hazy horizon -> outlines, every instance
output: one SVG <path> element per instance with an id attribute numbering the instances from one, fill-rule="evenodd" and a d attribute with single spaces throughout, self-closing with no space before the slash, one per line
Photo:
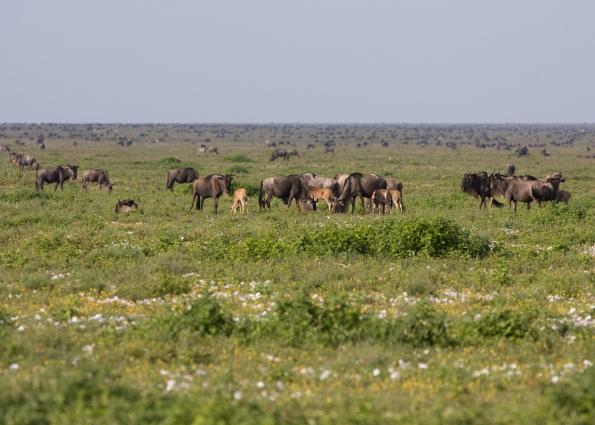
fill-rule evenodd
<path id="1" fill-rule="evenodd" d="M 87 4 L 73 0 L 27 0 L 3 6 L 4 21 L 0 29 L 0 48 L 5 63 L 0 68 L 0 122 L 6 123 L 275 124 L 591 124 L 595 119 L 595 56 L 595 29 L 590 22 L 595 13 L 595 2 L 584 0 L 562 3 L 554 0 L 517 2 L 509 0 L 486 4 L 470 0 L 370 1 L 339 0 L 290 2 L 274 0 L 199 2 L 180 0 L 168 2 L 132 0 L 124 2 L 113 0 Z"/>

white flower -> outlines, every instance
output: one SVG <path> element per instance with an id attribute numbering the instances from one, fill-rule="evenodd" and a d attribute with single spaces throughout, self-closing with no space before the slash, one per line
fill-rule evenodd
<path id="1" fill-rule="evenodd" d="M 174 388 L 175 390 L 176 382 L 174 379 L 169 379 L 166 383 L 166 387 L 165 391 L 168 392 L 172 391 Z"/>
<path id="2" fill-rule="evenodd" d="M 376 368 L 375 368 L 372 373 L 373 376 L 376 377 L 380 375 L 380 369 Z"/>
<path id="3" fill-rule="evenodd" d="M 554 384 L 559 382 L 559 377 L 557 375 L 553 375 L 551 379 L 551 382 L 554 383 Z"/>
<path id="4" fill-rule="evenodd" d="M 424 363 L 419 363 L 418 366 L 419 369 L 428 369 L 428 364 Z"/>
<path id="5" fill-rule="evenodd" d="M 320 380 L 325 380 L 331 376 L 331 371 L 326 369 L 320 374 Z"/>
<path id="6" fill-rule="evenodd" d="M 18 363 L 12 363 L 11 365 L 10 363 L 9 370 L 18 370 L 20 367 Z"/>
<path id="7" fill-rule="evenodd" d="M 265 382 L 259 381 L 256 383 L 256 387 L 259 388 L 264 388 L 265 384 L 263 383 Z"/>
<path id="8" fill-rule="evenodd" d="M 92 354 L 95 346 L 95 344 L 88 344 L 83 347 L 83 352 L 87 353 L 88 354 Z"/>
<path id="9" fill-rule="evenodd" d="M 242 399 L 242 393 L 239 391 L 235 391 L 233 395 L 233 398 L 238 401 Z"/>
<path id="10" fill-rule="evenodd" d="M 585 360 L 584 359 L 583 364 L 586 367 L 584 368 L 590 367 L 594 364 L 589 360 Z"/>

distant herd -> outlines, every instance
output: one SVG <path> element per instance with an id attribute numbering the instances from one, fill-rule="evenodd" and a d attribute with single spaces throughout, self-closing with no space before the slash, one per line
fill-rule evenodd
<path id="1" fill-rule="evenodd" d="M 350 206 L 353 214 L 358 197 L 364 211 L 382 213 L 396 211 L 404 213 L 403 183 L 395 179 L 374 174 L 350 173 L 338 173 L 333 178 L 320 176 L 309 172 L 299 174 L 267 177 L 260 182 L 258 193 L 258 203 L 260 210 L 270 209 L 272 198 L 277 198 L 290 208 L 294 200 L 298 210 L 316 210 L 318 201 L 324 201 L 329 212 L 347 212 Z M 506 173 L 480 171 L 464 174 L 461 183 L 461 191 L 480 199 L 479 209 L 487 208 L 487 199 L 492 207 L 504 206 L 495 197 L 505 198 L 511 208 L 517 209 L 517 202 L 526 203 L 529 210 L 532 202 L 539 204 L 550 201 L 569 203 L 570 193 L 559 188 L 565 180 L 559 171 L 541 179 L 528 175 L 515 175 L 515 165 L 509 163 Z M 192 184 L 192 200 L 190 209 L 202 210 L 206 199 L 211 197 L 214 201 L 214 212 L 218 212 L 218 200 L 223 195 L 231 194 L 233 174 L 213 174 L 201 177 L 194 168 L 169 169 L 166 179 L 166 189 L 172 191 L 175 184 Z M 9 151 L 9 162 L 19 168 L 20 175 L 26 167 L 36 170 L 35 189 L 42 192 L 45 184 L 55 184 L 54 190 L 63 189 L 64 182 L 77 180 L 78 165 L 70 164 L 41 169 L 34 157 Z M 89 183 L 94 183 L 100 191 L 112 192 L 113 187 L 106 170 L 98 169 L 89 169 L 82 172 L 81 190 L 87 191 Z M 232 212 L 247 212 L 248 195 L 245 187 L 234 190 Z M 135 200 L 125 199 L 117 201 L 115 213 L 125 213 L 140 209 Z M 293 154 L 274 152 L 271 160 Z"/>

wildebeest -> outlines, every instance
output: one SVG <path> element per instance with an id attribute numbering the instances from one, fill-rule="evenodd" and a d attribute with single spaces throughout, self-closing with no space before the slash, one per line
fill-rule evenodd
<path id="1" fill-rule="evenodd" d="M 88 186 L 89 182 L 97 183 L 97 189 L 104 191 L 111 192 L 113 187 L 110 182 L 109 177 L 107 171 L 100 169 L 90 169 L 84 171 L 82 175 L 81 184 L 81 190 L 88 191 Z"/>
<path id="2" fill-rule="evenodd" d="M 29 155 L 26 155 L 26 154 L 21 156 L 18 162 L 19 170 L 20 174 L 22 175 L 24 167 L 27 166 L 36 170 L 40 169 L 39 168 L 39 165 L 35 158 Z"/>
<path id="3" fill-rule="evenodd" d="M 236 214 L 239 207 L 241 213 L 245 213 L 247 208 L 247 193 L 245 188 L 239 188 L 234 191 L 233 198 L 233 204 L 230 212 Z"/>
<path id="4" fill-rule="evenodd" d="M 2 144 L 0 144 L 0 152 L 10 152 L 10 147 L 6 145 Z"/>
<path id="5" fill-rule="evenodd" d="M 508 176 L 514 176 L 515 174 L 516 168 L 514 164 L 513 163 L 509 163 L 508 165 L 507 163 L 507 167 L 506 171 Z"/>
<path id="6" fill-rule="evenodd" d="M 122 200 L 118 200 L 115 207 L 115 213 L 128 213 L 132 211 L 138 210 L 139 206 L 134 200 L 129 199 L 126 199 Z"/>
<path id="7" fill-rule="evenodd" d="M 277 159 L 282 158 L 286 160 L 288 160 L 288 153 L 286 150 L 282 149 L 275 149 L 272 153 L 270 160 L 270 161 L 274 161 Z"/>
<path id="8" fill-rule="evenodd" d="M 295 149 L 293 149 L 287 152 L 287 159 L 288 159 L 292 156 L 298 157 L 300 156 L 299 152 Z"/>
<path id="9" fill-rule="evenodd" d="M 219 153 L 218 148 L 213 146 L 211 146 L 209 147 L 203 144 L 202 144 L 198 151 L 197 150 L 198 155 L 210 155 L 208 154 L 218 155 Z"/>
<path id="10" fill-rule="evenodd" d="M 395 208 L 399 208 L 400 213 L 403 213 L 404 209 L 403 200 L 402 189 L 391 189 L 387 189 L 387 205 L 391 213 Z M 402 183 L 400 187 L 402 188 Z"/>
<path id="11" fill-rule="evenodd" d="M 231 189 L 231 184 L 234 177 L 232 174 L 227 174 L 223 175 L 217 174 L 212 174 L 198 179 L 194 181 L 192 191 L 192 203 L 190 209 L 191 212 L 196 200 L 196 210 L 202 210 L 206 198 L 214 198 L 214 207 L 215 213 L 217 213 L 218 207 L 218 199 L 223 194 L 229 194 Z"/>
<path id="12" fill-rule="evenodd" d="M 334 194 L 330 188 L 318 187 L 309 187 L 308 190 L 310 201 L 314 203 L 318 202 L 319 200 L 323 200 L 326 202 L 329 212 L 332 211 Z"/>
<path id="13" fill-rule="evenodd" d="M 199 178 L 198 173 L 193 168 L 187 167 L 189 168 L 173 169 L 168 171 L 167 176 L 166 188 L 173 192 L 174 183 L 192 183 Z"/>
<path id="14" fill-rule="evenodd" d="M 395 178 L 384 177 L 387 183 L 387 189 L 395 189 L 401 191 L 402 191 L 403 187 L 403 183 Z"/>
<path id="15" fill-rule="evenodd" d="M 513 207 L 515 212 L 519 201 L 527 204 L 527 209 L 530 209 L 531 202 L 535 201 L 539 204 L 546 201 L 555 201 L 559 184 L 565 181 L 559 172 L 540 180 L 524 180 L 495 173 L 489 176 L 490 186 L 493 192 L 502 194 L 509 203 L 509 207 Z"/>
<path id="16" fill-rule="evenodd" d="M 299 211 L 301 207 L 307 210 L 308 198 L 308 187 L 306 179 L 302 176 L 298 175 L 290 175 L 288 176 L 268 177 L 261 181 L 259 192 L 259 207 L 261 210 L 266 207 L 271 208 L 270 204 L 272 197 L 280 198 L 284 204 L 290 207 L 293 200 L 295 200 Z"/>
<path id="17" fill-rule="evenodd" d="M 562 202 L 566 204 L 568 204 L 571 196 L 570 192 L 563 190 L 558 190 L 556 196 L 556 202 Z"/>
<path id="18" fill-rule="evenodd" d="M 490 183 L 490 177 L 487 172 L 481 171 L 483 172 L 471 173 L 465 173 L 461 182 L 461 190 L 477 198 L 478 196 L 480 199 L 480 203 L 479 208 L 487 208 L 486 199 L 491 198 L 491 206 L 501 207 L 503 205 L 493 198 L 492 189 Z"/>
<path id="19" fill-rule="evenodd" d="M 346 179 L 340 194 L 335 204 L 334 208 L 336 212 L 345 212 L 346 209 L 349 202 L 351 202 L 352 208 L 352 213 L 355 212 L 355 202 L 357 197 L 361 199 L 362 208 L 366 211 L 364 203 L 364 198 L 370 199 L 374 191 L 378 189 L 387 189 L 387 182 L 385 178 L 372 174 L 351 173 Z"/>
<path id="20" fill-rule="evenodd" d="M 76 165 L 67 165 L 63 166 L 59 166 L 46 169 L 38 169 L 36 175 L 36 190 L 40 190 L 43 191 L 43 187 L 45 183 L 56 183 L 54 191 L 56 191 L 59 185 L 62 191 L 64 182 L 71 179 L 76 181 L 78 166 Z"/>
<path id="21" fill-rule="evenodd" d="M 372 204 L 372 212 L 377 211 L 378 213 L 382 212 L 384 215 L 387 204 L 388 197 L 387 194 L 387 189 L 376 189 L 372 194 L 371 198 Z"/>

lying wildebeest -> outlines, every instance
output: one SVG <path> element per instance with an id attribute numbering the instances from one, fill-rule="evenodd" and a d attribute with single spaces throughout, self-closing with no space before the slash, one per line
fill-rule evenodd
<path id="1" fill-rule="evenodd" d="M 334 205 L 334 210 L 337 212 L 345 212 L 347 208 L 348 203 L 351 202 L 352 208 L 351 212 L 355 213 L 355 206 L 356 198 L 359 197 L 361 201 L 362 207 L 365 213 L 366 209 L 364 202 L 364 198 L 370 199 L 374 191 L 378 189 L 387 189 L 387 182 L 385 178 L 372 174 L 351 173 L 346 179 L 340 194 Z"/>
<path id="2" fill-rule="evenodd" d="M 302 176 L 298 175 L 288 175 L 290 176 L 268 177 L 261 181 L 259 192 L 259 207 L 261 210 L 266 207 L 271 208 L 270 206 L 272 197 L 276 197 L 281 199 L 286 206 L 291 207 L 291 203 L 295 199 L 299 211 L 301 207 L 308 210 L 308 187 L 306 179 Z"/>
<path id="3" fill-rule="evenodd" d="M 231 210 L 231 212 L 235 214 L 239 208 L 242 214 L 246 212 L 247 208 L 247 193 L 245 188 L 239 188 L 234 191 L 233 198 L 233 204 Z"/>
<path id="4" fill-rule="evenodd" d="M 286 160 L 288 160 L 288 153 L 286 150 L 282 149 L 275 149 L 272 153 L 270 160 L 270 161 L 274 161 L 277 159 L 282 158 Z"/>
<path id="5" fill-rule="evenodd" d="M 218 199 L 223 194 L 229 194 L 231 189 L 231 184 L 234 177 L 232 174 L 228 174 L 222 175 L 218 174 L 214 174 L 194 180 L 192 191 L 192 203 L 190 209 L 191 212 L 196 200 L 196 209 L 201 210 L 203 209 L 205 198 L 214 198 L 214 207 L 215 213 L 217 213 L 218 207 Z"/>
<path id="6" fill-rule="evenodd" d="M 199 178 L 198 173 L 192 168 L 182 168 L 180 169 L 173 169 L 168 171 L 167 176 L 166 188 L 173 192 L 174 183 L 192 183 Z"/>
<path id="7" fill-rule="evenodd" d="M 512 177 L 508 177 L 497 173 L 490 175 L 490 187 L 494 193 L 498 193 L 505 197 L 509 203 L 510 208 L 514 203 L 514 210 L 515 212 L 519 201 L 527 204 L 528 211 L 533 200 L 539 204 L 546 201 L 555 201 L 559 184 L 565 181 L 559 172 L 542 180 L 523 180 Z"/>
<path id="8" fill-rule="evenodd" d="M 471 195 L 476 198 L 480 197 L 480 203 L 479 208 L 487 208 L 486 199 L 491 199 L 491 206 L 502 207 L 501 203 L 494 199 L 490 183 L 490 177 L 487 172 L 470 173 L 465 173 L 461 182 L 461 189 L 462 191 Z"/>
<path id="9" fill-rule="evenodd" d="M 129 199 L 125 199 L 123 200 L 118 200 L 118 201 L 115 207 L 115 213 L 128 213 L 132 211 L 138 210 L 139 206 L 134 200 Z"/>
<path id="10" fill-rule="evenodd" d="M 36 177 L 36 190 L 40 190 L 43 191 L 43 187 L 45 183 L 56 183 L 54 191 L 56 191 L 59 185 L 62 191 L 64 182 L 71 179 L 76 181 L 77 177 L 77 173 L 78 165 L 67 165 L 65 166 L 60 166 L 44 169 L 37 170 Z"/>
<path id="11" fill-rule="evenodd" d="M 333 205 L 333 199 L 334 197 L 332 189 L 321 187 L 309 187 L 308 190 L 310 201 L 311 203 L 315 203 L 320 200 L 324 200 L 326 202 L 329 212 L 332 211 Z"/>
<path id="12" fill-rule="evenodd" d="M 82 175 L 81 184 L 81 190 L 88 191 L 88 186 L 89 182 L 97 183 L 97 188 L 102 191 L 111 192 L 113 187 L 109 179 L 107 171 L 100 169 L 90 169 L 84 171 Z"/>
<path id="13" fill-rule="evenodd" d="M 387 203 L 388 197 L 387 193 L 387 189 L 376 189 L 372 194 L 371 198 L 372 204 L 372 212 L 376 211 L 376 212 L 384 214 Z"/>
<path id="14" fill-rule="evenodd" d="M 398 208 L 401 214 L 404 210 L 403 200 L 402 189 L 387 189 L 387 205 L 390 212 L 397 208 Z"/>
<path id="15" fill-rule="evenodd" d="M 556 196 L 556 202 L 562 202 L 566 204 L 568 204 L 571 196 L 570 192 L 563 190 L 558 190 Z"/>

